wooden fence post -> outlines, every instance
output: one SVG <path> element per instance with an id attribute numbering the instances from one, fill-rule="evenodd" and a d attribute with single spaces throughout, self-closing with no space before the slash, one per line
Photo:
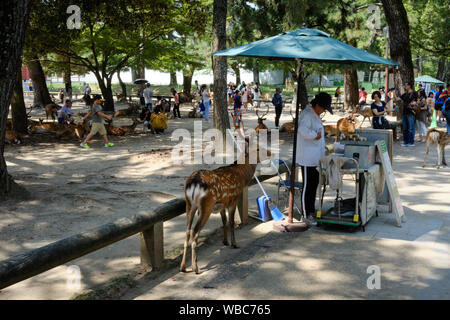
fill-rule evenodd
<path id="1" fill-rule="evenodd" d="M 238 207 L 240 219 L 242 224 L 246 224 L 248 221 L 248 187 L 245 187 L 239 200 L 238 203 L 237 207 Z"/>
<path id="2" fill-rule="evenodd" d="M 160 269 L 162 267 L 164 259 L 163 232 L 163 222 L 156 223 L 149 228 L 141 232 L 140 237 L 140 248 L 141 266 L 145 269 L 150 269 L 151 267 L 152 271 Z"/>

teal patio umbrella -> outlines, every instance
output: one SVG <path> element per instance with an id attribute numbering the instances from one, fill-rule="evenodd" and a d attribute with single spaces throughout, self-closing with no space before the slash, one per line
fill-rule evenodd
<path id="1" fill-rule="evenodd" d="M 319 62 L 341 64 L 346 64 L 365 63 L 398 66 L 398 63 L 389 60 L 359 49 L 332 38 L 326 33 L 317 29 L 301 28 L 261 40 L 221 51 L 211 54 L 218 56 L 239 56 L 261 58 L 273 60 L 293 60 L 297 61 L 297 78 L 298 80 L 303 72 L 303 62 Z M 288 220 L 288 224 L 283 225 L 282 229 L 290 231 L 297 231 L 293 220 L 294 188 L 295 177 L 296 155 L 298 123 L 298 119 L 300 106 L 300 81 L 298 81 L 296 109 L 292 165 L 290 181 L 290 194 Z"/>
<path id="2" fill-rule="evenodd" d="M 416 78 L 415 77 L 415 82 L 428 83 L 443 84 L 445 83 L 428 75 L 424 75 Z"/>

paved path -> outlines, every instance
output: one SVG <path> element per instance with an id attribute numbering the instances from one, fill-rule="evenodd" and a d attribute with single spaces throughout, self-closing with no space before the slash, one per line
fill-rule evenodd
<path id="1" fill-rule="evenodd" d="M 401 148 L 397 143 L 394 167 L 407 218 L 402 228 L 396 227 L 393 214 L 381 214 L 370 221 L 365 232 L 350 233 L 342 230 L 313 228 L 303 233 L 284 234 L 273 231 L 271 222 L 246 226 L 236 234 L 240 248 L 235 250 L 222 246 L 218 234 L 215 242 L 204 245 L 199 251 L 199 264 L 203 274 L 179 273 L 176 267 L 153 280 L 140 279 L 136 288 L 129 290 L 121 299 L 450 299 L 450 169 L 437 170 L 433 167 L 423 169 L 419 166 L 423 160 L 424 148 L 423 143 L 414 148 Z M 368 273 L 367 267 L 377 265 L 381 272 L 381 289 L 369 290 L 367 286 Z"/>

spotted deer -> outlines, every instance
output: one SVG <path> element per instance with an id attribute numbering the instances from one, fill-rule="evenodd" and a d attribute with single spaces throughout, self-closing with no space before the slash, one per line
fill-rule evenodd
<path id="1" fill-rule="evenodd" d="M 201 170 L 193 172 L 187 179 L 185 185 L 186 213 L 186 236 L 184 246 L 183 258 L 180 267 L 180 272 L 186 272 L 186 258 L 189 242 L 192 241 L 191 245 L 192 257 L 192 269 L 196 274 L 200 274 L 197 262 L 197 245 L 200 232 L 205 225 L 213 211 L 220 210 L 223 224 L 223 245 L 229 245 L 227 235 L 227 210 L 231 237 L 231 244 L 233 248 L 237 248 L 234 231 L 235 223 L 235 212 L 238 200 L 241 196 L 244 188 L 249 184 L 254 175 L 258 163 L 249 163 L 249 145 L 248 138 L 245 138 L 245 163 L 241 164 L 236 162 L 231 165 L 222 167 L 212 170 Z M 197 212 L 199 216 L 194 227 L 193 224 L 194 217 Z M 240 135 L 244 137 L 242 124 L 240 130 Z M 258 158 L 256 162 L 260 162 Z"/>
<path id="2" fill-rule="evenodd" d="M 430 144 L 436 145 L 437 149 L 437 169 L 439 169 L 441 165 L 441 150 L 442 152 L 442 164 L 447 166 L 445 158 L 445 146 L 450 143 L 450 134 L 435 129 L 431 129 L 427 132 L 426 139 L 426 152 L 424 160 L 422 167 L 425 168 L 426 164 L 427 156 L 428 158 L 429 148 Z"/>
<path id="3" fill-rule="evenodd" d="M 291 107 L 290 110 L 290 114 L 292 118 L 292 121 L 290 122 L 284 123 L 281 127 L 279 131 L 280 132 L 287 132 L 294 133 L 295 129 L 295 118 L 292 112 Z"/>
<path id="4" fill-rule="evenodd" d="M 367 117 L 369 120 L 370 123 L 370 120 L 373 115 L 372 109 L 371 108 L 361 109 L 361 107 L 362 106 L 358 105 L 353 109 L 356 111 L 351 114 L 357 114 L 363 116 L 363 120 L 360 124 L 359 126 L 361 127 Z"/>
<path id="5" fill-rule="evenodd" d="M 260 110 L 256 109 L 256 114 L 258 118 L 258 124 L 254 129 L 257 134 L 260 130 L 268 130 L 267 126 L 262 122 L 267 119 L 265 117 L 269 112 L 269 106 L 267 106 L 267 109 L 265 113 L 264 112 L 262 116 L 259 116 L 259 111 Z"/>
<path id="6" fill-rule="evenodd" d="M 45 106 L 46 117 L 47 121 L 50 115 L 51 116 L 53 121 L 55 121 L 58 115 L 58 109 L 62 108 L 61 107 L 55 104 L 49 104 Z"/>

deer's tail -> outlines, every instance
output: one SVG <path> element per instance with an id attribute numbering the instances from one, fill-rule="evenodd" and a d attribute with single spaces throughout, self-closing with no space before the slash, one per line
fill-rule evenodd
<path id="1" fill-rule="evenodd" d="M 197 173 L 189 178 L 186 182 L 185 189 L 185 193 L 186 201 L 189 201 L 192 207 L 192 212 L 195 212 L 200 206 L 202 198 L 206 195 L 207 188 L 207 184 L 201 179 L 201 173 Z"/>

